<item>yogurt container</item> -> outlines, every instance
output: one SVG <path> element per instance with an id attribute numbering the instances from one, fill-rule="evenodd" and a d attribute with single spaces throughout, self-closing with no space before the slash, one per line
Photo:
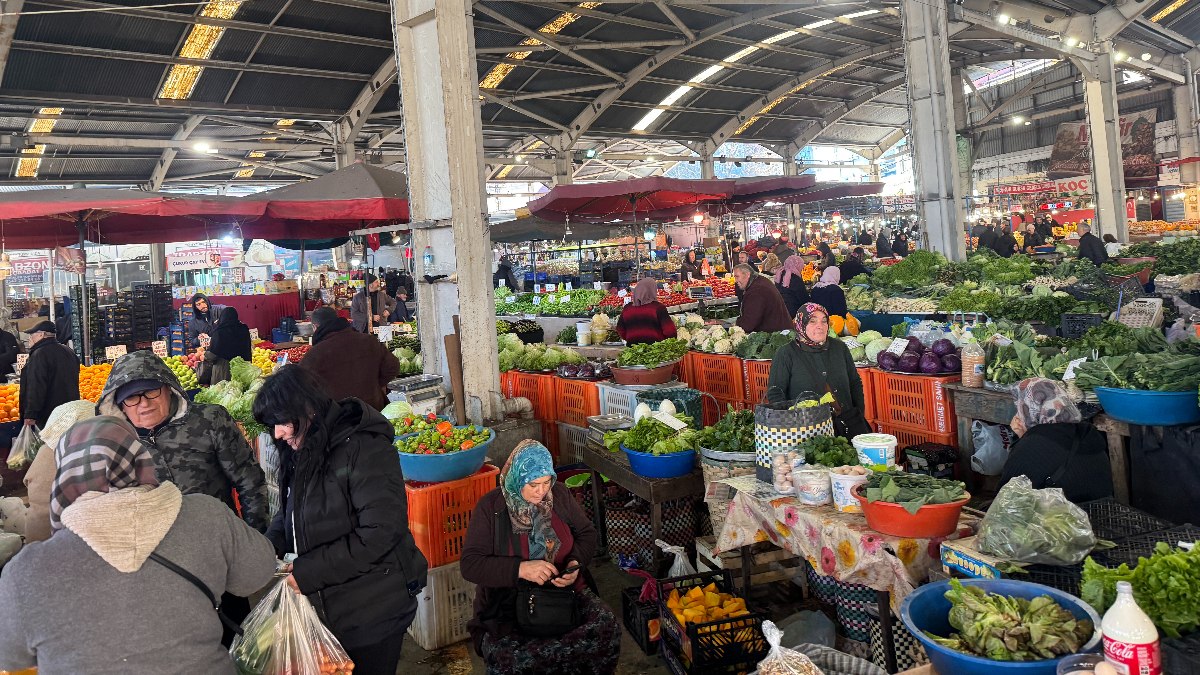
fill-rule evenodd
<path id="1" fill-rule="evenodd" d="M 829 504 L 831 500 L 831 489 L 830 472 L 824 468 L 814 467 L 816 468 L 797 468 L 793 473 L 793 480 L 797 500 L 804 505 L 817 506 Z"/>
<path id="2" fill-rule="evenodd" d="M 853 491 L 856 486 L 866 482 L 870 476 L 853 474 L 847 475 L 830 472 L 832 499 L 838 511 L 850 513 L 857 513 L 862 511 L 861 505 L 853 495 Z"/>
<path id="3" fill-rule="evenodd" d="M 894 435 L 879 433 L 870 433 L 855 436 L 851 441 L 856 450 L 861 464 L 870 468 L 888 469 L 896 467 L 896 455 L 897 439 Z"/>

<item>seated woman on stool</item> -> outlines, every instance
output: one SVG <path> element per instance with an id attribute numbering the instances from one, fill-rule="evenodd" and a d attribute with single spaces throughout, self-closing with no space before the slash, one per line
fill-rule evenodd
<path id="1" fill-rule="evenodd" d="M 525 440 L 512 452 L 500 475 L 500 486 L 479 500 L 469 524 L 460 565 L 463 578 L 477 584 L 474 617 L 468 626 L 478 654 L 483 658 L 489 675 L 544 674 L 609 675 L 615 671 L 620 651 L 621 628 L 611 610 L 584 584 L 584 574 L 598 547 L 598 532 L 565 487 L 556 483 L 551 454 L 537 441 Z M 579 625 L 565 628 L 558 638 L 523 635 L 515 622 L 516 589 L 521 580 L 545 588 L 574 589 Z"/>

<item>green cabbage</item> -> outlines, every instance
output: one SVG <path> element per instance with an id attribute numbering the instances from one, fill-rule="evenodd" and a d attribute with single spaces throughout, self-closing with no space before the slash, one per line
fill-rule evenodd
<path id="1" fill-rule="evenodd" d="M 877 331 L 870 330 L 860 332 L 856 339 L 864 345 L 869 345 L 870 343 L 882 338 L 882 334 Z"/>

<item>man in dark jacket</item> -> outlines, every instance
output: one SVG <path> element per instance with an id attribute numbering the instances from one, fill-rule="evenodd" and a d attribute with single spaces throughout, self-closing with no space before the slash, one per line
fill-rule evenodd
<path id="1" fill-rule="evenodd" d="M 1103 243 L 1099 238 L 1092 234 L 1090 225 L 1086 223 L 1081 223 L 1077 226 L 1077 230 L 1080 234 L 1079 242 L 1078 259 L 1089 259 L 1095 266 L 1099 267 L 1108 261 L 1108 257 L 1107 252 Z"/>
<path id="2" fill-rule="evenodd" d="M 390 323 L 395 301 L 381 290 L 381 284 L 376 276 L 368 273 L 365 278 L 365 285 L 353 296 L 351 304 L 351 322 L 355 330 L 362 332 L 368 332 L 370 328 Z"/>
<path id="3" fill-rule="evenodd" d="M 771 279 L 756 273 L 747 265 L 740 265 L 733 269 L 737 287 L 742 290 L 741 303 L 741 314 L 735 324 L 748 333 L 760 331 L 773 332 L 792 328 L 793 323 L 788 314 L 786 305 L 779 291 Z"/>
<path id="4" fill-rule="evenodd" d="M 398 359 L 374 336 L 355 331 L 346 320 L 338 316 L 334 310 L 326 307 L 316 310 L 311 317 L 314 325 L 313 346 L 299 365 L 314 373 L 322 381 L 331 397 L 335 400 L 355 397 L 379 411 L 387 405 L 386 388 L 389 382 L 398 376 L 400 367 Z"/>
<path id="5" fill-rule="evenodd" d="M 992 249 L 1000 256 L 1006 258 L 1010 258 L 1015 252 L 1017 245 L 1016 239 L 1003 224 L 999 224 L 995 242 Z"/>
<path id="6" fill-rule="evenodd" d="M 862 261 L 865 256 L 865 251 L 861 246 L 853 249 L 850 256 L 847 256 L 839 266 L 842 283 L 844 284 L 849 282 L 849 280 L 859 275 L 871 275 L 871 270 L 864 265 Z"/>
<path id="7" fill-rule="evenodd" d="M 269 524 L 267 494 L 264 475 L 244 435 L 226 409 L 220 405 L 189 402 L 177 378 L 163 360 L 148 351 L 136 351 L 121 357 L 116 361 L 97 405 L 97 413 L 129 419 L 153 457 L 160 480 L 171 480 L 185 494 L 208 494 L 234 509 L 233 490 L 237 490 L 243 518 L 247 524 L 263 533 Z"/>
<path id="8" fill-rule="evenodd" d="M 188 333 L 189 343 L 192 348 L 197 348 L 201 346 L 200 335 L 210 336 L 215 328 L 217 319 L 223 306 L 212 306 L 207 296 L 201 293 L 197 293 L 189 300 L 192 307 L 192 317 L 188 324 Z"/>
<path id="9" fill-rule="evenodd" d="M 997 239 L 997 234 L 994 228 L 989 224 L 981 222 L 973 231 L 973 235 L 977 240 L 975 251 L 994 250 Z"/>
<path id="10" fill-rule="evenodd" d="M 782 263 L 790 256 L 796 253 L 789 240 L 788 235 L 782 233 L 779 238 L 779 242 L 775 247 L 773 251 Z"/>
<path id="11" fill-rule="evenodd" d="M 20 413 L 25 425 L 45 426 L 51 412 L 61 404 L 79 399 L 79 360 L 71 349 L 57 342 L 55 325 L 49 321 L 42 321 L 30 331 L 32 345 L 29 359 L 21 371 L 19 401 Z"/>

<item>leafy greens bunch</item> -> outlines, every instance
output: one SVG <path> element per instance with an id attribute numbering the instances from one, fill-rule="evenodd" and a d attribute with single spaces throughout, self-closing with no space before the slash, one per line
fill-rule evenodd
<path id="1" fill-rule="evenodd" d="M 1081 598 L 1103 615 L 1116 599 L 1116 583 L 1121 580 L 1131 583 L 1135 599 L 1159 629 L 1169 637 L 1176 638 L 1200 628 L 1200 546 L 1188 551 L 1159 542 L 1150 558 L 1142 557 L 1132 571 L 1125 563 L 1114 569 L 1103 567 L 1090 557 L 1085 560 L 1082 575 Z"/>
<path id="2" fill-rule="evenodd" d="M 706 428 L 700 432 L 700 445 L 708 449 L 723 452 L 754 452 L 754 410 L 735 410 L 731 409 L 714 425 Z"/>
<path id="3" fill-rule="evenodd" d="M 655 367 L 681 358 L 688 352 L 688 345 L 686 341 L 670 338 L 665 340 L 653 343 L 632 345 L 624 349 L 620 354 L 617 361 L 618 366 L 626 367 L 635 366 Z"/>
<path id="4" fill-rule="evenodd" d="M 848 465 L 858 465 L 859 461 L 857 452 L 848 440 L 842 437 L 816 436 L 803 442 L 800 447 L 805 453 L 805 460 L 807 464 L 816 465 L 832 468 Z"/>
<path id="5" fill-rule="evenodd" d="M 674 417 L 689 426 L 678 431 L 651 416 L 644 416 L 629 430 L 612 431 L 604 434 L 604 443 L 609 452 L 617 452 L 623 445 L 630 450 L 661 455 L 696 449 L 700 438 L 700 433 L 690 427 L 693 418 L 678 412 Z"/>
<path id="6" fill-rule="evenodd" d="M 880 501 L 898 504 L 914 515 L 922 506 L 934 504 L 945 504 L 959 501 L 967 496 L 964 483 L 946 479 L 941 479 L 919 474 L 910 474 L 893 470 L 894 471 L 872 473 L 866 484 L 865 495 L 869 503 Z"/>

